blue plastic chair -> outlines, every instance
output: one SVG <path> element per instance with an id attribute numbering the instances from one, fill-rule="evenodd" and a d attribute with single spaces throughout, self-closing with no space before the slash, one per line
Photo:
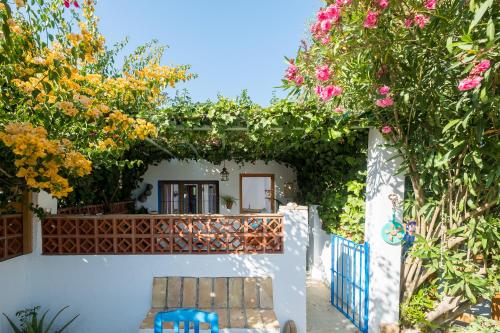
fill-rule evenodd
<path id="1" fill-rule="evenodd" d="M 155 317 L 154 329 L 154 333 L 163 333 L 163 322 L 173 322 L 174 326 L 174 333 L 180 333 L 180 322 L 184 322 L 184 333 L 190 333 L 190 323 L 193 321 L 194 333 L 200 333 L 200 323 L 208 323 L 211 327 L 211 333 L 219 333 L 219 324 L 218 314 L 213 312 L 207 312 L 195 309 L 180 309 L 176 310 L 161 312 L 157 313 Z"/>

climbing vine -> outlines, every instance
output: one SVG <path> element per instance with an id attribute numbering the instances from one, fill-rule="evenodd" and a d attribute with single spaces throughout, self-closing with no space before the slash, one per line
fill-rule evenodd
<path id="1" fill-rule="evenodd" d="M 156 163 L 164 159 L 202 159 L 218 164 L 225 160 L 250 163 L 255 160 L 276 161 L 292 166 L 297 171 L 299 203 L 320 204 L 320 215 L 327 231 L 341 234 L 359 241 L 363 240 L 364 222 L 364 187 L 366 163 L 367 130 L 337 130 L 339 120 L 334 121 L 313 103 L 298 103 L 284 100 L 276 101 L 269 107 L 263 108 L 253 103 L 245 93 L 235 99 L 220 97 L 214 102 L 194 103 L 186 93 L 171 98 L 164 109 L 141 112 L 140 116 L 154 124 L 158 130 L 158 137 L 133 146 L 125 155 L 126 160 L 142 161 L 119 172 L 117 168 L 107 169 L 95 169 L 92 175 L 74 180 L 75 191 L 60 204 L 70 206 L 97 203 L 126 199 L 137 186 L 148 165 Z"/>

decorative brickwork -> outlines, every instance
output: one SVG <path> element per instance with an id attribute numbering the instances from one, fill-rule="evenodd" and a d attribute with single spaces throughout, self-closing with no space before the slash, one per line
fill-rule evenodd
<path id="1" fill-rule="evenodd" d="M 15 257 L 19 256 L 24 254 L 23 237 L 23 214 L 14 214 L 12 215 L 0 215 L 0 261 L 2 261 Z"/>
<path id="2" fill-rule="evenodd" d="M 105 213 L 105 204 L 99 204 L 97 205 L 89 205 L 81 207 L 76 207 L 58 208 L 58 214 L 75 214 L 92 215 L 101 214 Z M 130 212 L 134 209 L 135 201 L 125 201 L 123 202 L 112 203 L 110 206 L 110 212 L 108 213 L 115 214 L 125 214 Z"/>
<path id="3" fill-rule="evenodd" d="M 109 215 L 97 216 L 65 215 L 51 216 L 42 222 L 43 248 L 43 254 L 50 255 L 89 254 L 215 254 L 238 253 L 283 253 L 283 217 L 277 214 L 257 215 L 236 215 L 232 216 L 214 215 Z"/>

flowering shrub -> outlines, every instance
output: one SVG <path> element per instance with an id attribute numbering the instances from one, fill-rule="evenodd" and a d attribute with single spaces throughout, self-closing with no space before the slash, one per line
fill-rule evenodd
<path id="1" fill-rule="evenodd" d="M 498 288 L 498 232 L 490 232 L 498 226 L 498 211 L 500 174 L 496 167 L 500 153 L 498 143 L 498 106 L 500 102 L 497 92 L 499 59 L 498 1 L 425 0 L 395 1 L 378 0 L 329 1 L 317 12 L 317 21 L 311 25 L 311 40 L 304 43 L 293 60 L 295 77 L 304 77 L 300 87 L 285 77 L 283 84 L 303 99 L 313 99 L 324 113 L 340 124 L 348 118 L 348 125 L 376 126 L 400 153 L 411 185 L 406 198 L 405 217 L 417 221 L 417 242 L 402 269 L 404 304 L 409 305 L 419 290 L 437 285 L 442 292 L 437 294 L 422 317 L 433 326 L 446 323 L 481 299 L 490 297 Z M 341 93 L 335 96 L 323 91 L 333 85 L 341 87 Z"/>
<path id="2" fill-rule="evenodd" d="M 104 38 L 97 30 L 97 19 L 94 14 L 94 2 L 88 0 L 84 2 L 60 0 L 32 1 L 17 0 L 15 8 L 5 0 L 0 0 L 0 85 L 2 89 L 0 97 L 0 151 L 2 158 L 0 169 L 2 176 L 11 184 L 17 184 L 22 180 L 22 186 L 46 190 L 58 198 L 67 196 L 72 190 L 68 179 L 72 177 L 80 177 L 90 173 L 92 162 L 112 164 L 133 142 L 156 136 L 156 128 L 150 123 L 136 117 L 138 111 L 156 108 L 164 102 L 163 90 L 181 80 L 188 80 L 187 67 L 169 67 L 160 65 L 162 48 L 143 48 L 129 57 L 122 71 L 112 68 L 112 51 L 105 49 Z M 63 12 L 71 6 L 76 22 L 66 20 Z M 72 26 L 79 27 L 77 32 L 72 31 Z"/>

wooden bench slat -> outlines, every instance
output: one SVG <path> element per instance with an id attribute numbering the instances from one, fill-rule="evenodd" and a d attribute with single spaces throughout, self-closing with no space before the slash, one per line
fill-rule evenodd
<path id="1" fill-rule="evenodd" d="M 260 308 L 265 309 L 272 309 L 274 308 L 273 304 L 273 300 L 272 279 L 269 277 L 265 278 L 261 278 L 259 281 L 259 290 Z"/>
<path id="2" fill-rule="evenodd" d="M 212 285 L 213 279 L 211 278 L 199 278 L 198 297 L 198 307 L 201 308 L 211 308 L 212 306 Z"/>
<path id="3" fill-rule="evenodd" d="M 279 323 L 273 310 L 260 310 L 260 312 L 263 324 L 264 324 L 264 328 L 279 328 Z"/>
<path id="4" fill-rule="evenodd" d="M 238 277 L 231 277 L 233 278 L 229 278 L 229 307 L 232 308 L 242 308 L 243 306 L 243 288 L 243 279 Z"/>
<path id="5" fill-rule="evenodd" d="M 244 298 L 245 308 L 247 309 L 251 309 L 258 308 L 257 282 L 256 278 L 245 278 L 244 281 Z"/>
<path id="6" fill-rule="evenodd" d="M 167 304 L 166 304 L 167 282 L 167 278 L 156 278 L 156 276 L 153 280 L 152 306 L 154 308 L 165 308 Z"/>
<path id="7" fill-rule="evenodd" d="M 247 324 L 247 328 L 259 329 L 264 328 L 264 326 L 260 312 L 260 310 L 256 309 L 247 309 L 246 312 Z"/>
<path id="8" fill-rule="evenodd" d="M 230 320 L 229 318 L 230 325 L 230 328 L 245 328 L 246 326 L 246 322 L 244 313 L 243 309 L 239 308 L 232 308 L 229 311 Z"/>
<path id="9" fill-rule="evenodd" d="M 187 278 L 183 278 L 183 288 L 182 303 L 182 307 L 189 308 L 194 308 L 198 305 L 196 305 L 197 293 L 197 279 L 188 277 Z"/>
<path id="10" fill-rule="evenodd" d="M 228 298 L 227 288 L 228 280 L 227 278 L 215 278 L 214 283 L 214 294 L 215 292 L 214 308 L 227 308 L 228 304 L 227 298 Z"/>
<path id="11" fill-rule="evenodd" d="M 169 277 L 167 286 L 168 290 L 167 295 L 167 307 L 170 308 L 176 308 L 180 307 L 181 303 L 181 278 L 179 277 Z"/>

